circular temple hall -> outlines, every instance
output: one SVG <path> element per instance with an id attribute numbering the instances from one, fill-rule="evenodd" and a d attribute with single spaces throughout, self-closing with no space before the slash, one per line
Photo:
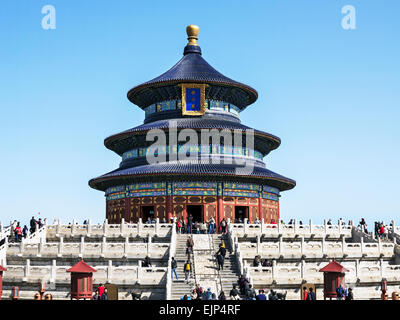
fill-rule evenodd
<path id="1" fill-rule="evenodd" d="M 258 94 L 255 89 L 224 76 L 207 63 L 197 42 L 199 28 L 194 25 L 187 26 L 188 43 L 184 49 L 183 56 L 171 69 L 161 75 L 130 90 L 127 95 L 129 101 L 138 106 L 146 113 L 143 124 L 106 138 L 104 143 L 107 148 L 117 153 L 122 159 L 119 168 L 89 181 L 89 185 L 93 188 L 105 192 L 106 202 L 106 217 L 109 223 L 136 222 L 141 218 L 144 223 L 150 218 L 169 221 L 173 217 L 188 219 L 189 214 L 193 216 L 193 221 L 202 222 L 214 218 L 217 224 L 224 218 L 233 221 L 247 219 L 251 222 L 264 219 L 265 223 L 277 222 L 280 216 L 279 209 L 280 192 L 295 188 L 295 181 L 268 170 L 263 160 L 271 151 L 277 149 L 281 142 L 279 138 L 271 134 L 242 125 L 239 114 L 258 99 Z M 165 142 L 161 144 L 159 139 L 148 139 L 151 132 L 165 135 Z M 197 134 L 197 139 L 190 139 L 188 132 Z M 155 156 L 156 161 L 149 161 L 148 154 Z M 252 170 L 243 170 L 244 166 Z"/>

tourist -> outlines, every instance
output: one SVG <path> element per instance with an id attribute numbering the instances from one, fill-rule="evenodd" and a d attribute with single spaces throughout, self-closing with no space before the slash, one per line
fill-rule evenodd
<path id="1" fill-rule="evenodd" d="M 332 225 L 332 220 L 330 218 L 327 223 L 327 225 Z"/>
<path id="2" fill-rule="evenodd" d="M 215 256 L 217 257 L 218 271 L 223 270 L 224 260 L 224 258 L 221 253 L 219 253 Z"/>
<path id="3" fill-rule="evenodd" d="M 193 219 L 193 217 L 191 213 L 188 218 L 188 233 L 192 233 Z"/>
<path id="4" fill-rule="evenodd" d="M 185 280 L 186 278 L 187 283 L 189 283 L 190 274 L 192 269 L 192 267 L 189 260 L 188 259 L 184 266 Z"/>
<path id="5" fill-rule="evenodd" d="M 108 300 L 108 293 L 107 288 L 105 288 L 103 294 L 101 296 L 101 300 Z"/>
<path id="6" fill-rule="evenodd" d="M 41 218 L 39 218 L 37 222 L 38 228 L 38 229 L 42 228 L 43 224 Z"/>
<path id="7" fill-rule="evenodd" d="M 214 234 L 215 232 L 215 222 L 213 218 L 211 216 L 211 218 L 209 222 L 209 234 Z"/>
<path id="8" fill-rule="evenodd" d="M 336 290 L 337 296 L 337 300 L 343 300 L 345 291 L 341 283 L 338 288 Z"/>
<path id="9" fill-rule="evenodd" d="M 178 277 L 176 269 L 177 269 L 177 263 L 173 256 L 171 259 L 171 278 L 173 281 L 173 277 L 174 273 L 177 281 L 178 279 Z"/>
<path id="10" fill-rule="evenodd" d="M 260 256 L 258 254 L 253 260 L 253 267 L 259 267 L 261 262 L 260 260 Z"/>
<path id="11" fill-rule="evenodd" d="M 17 225 L 14 230 L 15 237 L 15 241 L 17 242 L 21 242 L 22 240 L 22 230 L 20 226 L 20 224 L 18 221 Z"/>
<path id="12" fill-rule="evenodd" d="M 309 291 L 307 295 L 307 299 L 305 300 L 316 300 L 316 296 L 314 292 L 313 293 L 313 288 L 309 288 Z"/>
<path id="13" fill-rule="evenodd" d="M 246 300 L 256 300 L 256 294 L 255 289 L 251 286 L 253 285 L 249 284 L 249 287 L 247 291 L 246 292 Z"/>
<path id="14" fill-rule="evenodd" d="M 226 255 L 226 251 L 225 244 L 226 243 L 222 242 L 219 247 L 219 251 L 218 249 L 217 254 L 221 254 L 223 257 L 224 259 Z"/>
<path id="15" fill-rule="evenodd" d="M 218 296 L 218 300 L 226 300 L 226 297 L 224 291 L 221 291 L 220 295 Z"/>
<path id="16" fill-rule="evenodd" d="M 233 300 L 240 300 L 239 292 L 236 288 L 236 285 L 233 285 L 233 287 L 230 292 L 230 298 Z"/>
<path id="17" fill-rule="evenodd" d="M 212 294 L 213 294 L 211 290 L 211 288 L 208 288 L 206 292 L 204 292 L 203 296 L 203 300 L 212 300 Z"/>
<path id="18" fill-rule="evenodd" d="M 94 296 L 93 294 L 92 300 L 100 300 L 101 299 L 101 295 L 100 297 L 98 290 L 96 290 Z"/>
<path id="19" fill-rule="evenodd" d="M 365 232 L 367 225 L 364 219 L 365 218 L 362 218 L 359 224 L 361 228 L 362 231 Z"/>
<path id="20" fill-rule="evenodd" d="M 194 225 L 195 231 L 196 229 L 196 234 L 200 234 L 200 224 L 197 222 L 195 222 Z"/>
<path id="21" fill-rule="evenodd" d="M 348 294 L 345 299 L 346 300 L 354 300 L 352 289 L 353 288 L 349 288 L 348 290 Z"/>
<path id="22" fill-rule="evenodd" d="M 260 293 L 256 296 L 256 300 L 267 300 L 266 295 L 265 297 L 265 293 L 263 289 L 260 289 L 258 292 Z"/>
<path id="23" fill-rule="evenodd" d="M 192 236 L 189 236 L 186 243 L 187 247 L 190 247 L 192 252 L 193 252 L 194 242 Z"/>
<path id="24" fill-rule="evenodd" d="M 148 267 L 152 267 L 151 261 L 149 256 L 146 256 L 143 262 L 143 265 L 141 266 L 148 268 Z"/>
<path id="25" fill-rule="evenodd" d="M 191 258 L 191 254 L 193 253 L 191 245 L 190 247 L 189 245 L 186 249 L 187 260 L 190 260 Z"/>
<path id="26" fill-rule="evenodd" d="M 176 223 L 178 233 L 181 234 L 181 227 L 182 229 L 181 219 L 178 219 L 177 224 Z"/>
<path id="27" fill-rule="evenodd" d="M 254 222 L 254 224 L 260 224 L 260 219 L 259 221 L 258 216 Z"/>
<path id="28" fill-rule="evenodd" d="M 207 224 L 204 222 L 200 224 L 200 230 L 202 234 L 207 234 Z"/>
<path id="29" fill-rule="evenodd" d="M 268 300 L 278 300 L 277 292 L 271 289 L 269 294 L 268 296 Z"/>
<path id="30" fill-rule="evenodd" d="M 26 238 L 28 234 L 28 229 L 26 225 L 24 225 L 23 232 L 23 237 Z"/>
<path id="31" fill-rule="evenodd" d="M 304 286 L 303 289 L 303 293 L 302 300 L 309 300 L 307 299 L 308 297 L 308 292 L 307 287 Z"/>
<path id="32" fill-rule="evenodd" d="M 226 234 L 227 224 L 225 218 L 223 218 L 220 223 L 221 231 L 222 234 Z"/>
<path id="33" fill-rule="evenodd" d="M 167 224 L 166 218 L 164 216 L 161 223 L 165 224 L 166 222 Z"/>
<path id="34" fill-rule="evenodd" d="M 212 294 L 211 300 L 218 300 L 216 295 L 217 294 L 213 293 Z"/>
<path id="35" fill-rule="evenodd" d="M 98 294 L 100 298 L 101 298 L 101 297 L 103 294 L 105 290 L 105 286 L 101 283 L 100 283 L 97 289 Z"/>
<path id="36" fill-rule="evenodd" d="M 30 221 L 30 234 L 33 234 L 36 230 L 36 224 L 37 224 L 35 219 L 32 215 L 32 219 Z"/>
<path id="37" fill-rule="evenodd" d="M 197 299 L 201 299 L 200 298 L 203 292 L 203 290 L 199 283 L 197 283 L 195 290 L 196 291 Z"/>

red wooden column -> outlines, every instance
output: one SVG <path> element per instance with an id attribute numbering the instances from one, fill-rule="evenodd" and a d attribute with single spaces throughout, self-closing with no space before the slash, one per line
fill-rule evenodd
<path id="1" fill-rule="evenodd" d="M 216 224 L 217 232 L 218 232 L 220 224 L 220 222 L 224 217 L 223 197 L 223 186 L 221 182 L 220 182 L 218 183 L 217 184 L 217 201 L 216 220 Z"/>
<path id="2" fill-rule="evenodd" d="M 97 271 L 82 260 L 76 264 L 71 268 L 66 271 L 71 273 L 71 301 L 73 298 L 78 299 L 91 299 L 93 295 L 93 282 L 92 280 L 93 276 L 93 272 Z"/>
<path id="3" fill-rule="evenodd" d="M 2 283 L 3 271 L 6 271 L 7 269 L 0 265 L 0 301 L 2 297 Z"/>
<path id="4" fill-rule="evenodd" d="M 261 185 L 259 186 L 259 190 L 258 194 L 259 192 L 258 205 L 258 219 L 261 221 L 263 217 L 263 212 L 262 208 L 263 204 L 262 202 L 263 198 L 262 199 L 263 186 Z M 265 223 L 268 223 L 265 218 Z"/>
<path id="5" fill-rule="evenodd" d="M 173 197 L 172 184 L 171 182 L 167 182 L 167 195 L 166 202 L 167 220 L 169 224 L 171 218 L 173 215 Z"/>

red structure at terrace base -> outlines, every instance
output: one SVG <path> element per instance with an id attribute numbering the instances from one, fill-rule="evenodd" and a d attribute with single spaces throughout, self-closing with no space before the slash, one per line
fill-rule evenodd
<path id="1" fill-rule="evenodd" d="M 127 222 L 135 223 L 141 218 L 143 222 L 157 219 L 161 222 L 168 221 L 173 217 L 187 221 L 189 216 L 193 216 L 193 222 L 205 222 L 213 218 L 218 224 L 224 218 L 233 222 L 243 222 L 245 218 L 251 223 L 264 219 L 265 223 L 277 222 L 280 218 L 279 205 L 280 192 L 295 188 L 296 182 L 268 169 L 263 159 L 272 151 L 278 148 L 281 142 L 280 138 L 269 133 L 253 129 L 241 123 L 240 113 L 257 100 L 258 94 L 256 90 L 247 85 L 228 78 L 213 68 L 202 56 L 202 51 L 197 42 L 199 27 L 191 25 L 186 28 L 189 42 L 184 48 L 183 57 L 169 70 L 156 78 L 134 87 L 127 94 L 128 99 L 146 113 L 143 124 L 105 138 L 104 145 L 122 157 L 122 161 L 117 169 L 89 181 L 91 188 L 105 192 L 106 202 L 106 217 L 109 223 L 120 223 L 123 219 Z M 147 140 L 148 133 L 162 132 L 165 139 Z M 154 140 L 161 141 L 156 152 L 153 147 Z M 147 159 L 150 154 L 156 156 L 157 160 L 152 162 Z M 193 135 L 188 141 L 184 138 L 188 131 Z M 266 110 L 262 117 L 269 118 Z M 217 133 L 210 138 L 209 132 Z M 249 170 L 241 170 L 246 166 Z"/>
<path id="2" fill-rule="evenodd" d="M 91 299 L 93 295 L 93 280 L 92 282 L 93 272 L 97 271 L 82 260 L 66 271 L 71 273 L 71 299 Z"/>
<path id="3" fill-rule="evenodd" d="M 331 299 L 337 297 L 336 289 L 342 284 L 343 286 L 345 282 L 345 272 L 350 271 L 341 265 L 335 260 L 334 260 L 318 271 L 325 273 L 324 274 L 324 301 L 327 297 Z"/>
<path id="4" fill-rule="evenodd" d="M 2 284 L 3 272 L 7 270 L 7 269 L 0 265 L 0 301 L 2 297 L 2 292 L 3 292 L 2 288 Z"/>

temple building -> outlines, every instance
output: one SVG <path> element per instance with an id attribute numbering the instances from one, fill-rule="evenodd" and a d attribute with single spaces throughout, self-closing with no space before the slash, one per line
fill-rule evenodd
<path id="1" fill-rule="evenodd" d="M 173 216 L 186 218 L 191 214 L 194 221 L 207 221 L 213 217 L 218 223 L 224 218 L 232 221 L 246 218 L 251 222 L 263 219 L 267 223 L 279 220 L 279 198 L 281 192 L 294 188 L 295 181 L 268 170 L 263 160 L 271 151 L 277 149 L 281 142 L 279 138 L 271 134 L 242 125 L 239 114 L 258 99 L 258 92 L 249 86 L 233 80 L 221 74 L 207 63 L 197 42 L 199 27 L 191 25 L 187 27 L 188 43 L 184 49 L 183 56 L 171 69 L 156 78 L 132 88 L 127 95 L 128 99 L 146 112 L 143 124 L 136 127 L 111 136 L 105 139 L 105 146 L 123 158 L 118 169 L 88 181 L 91 187 L 105 192 L 106 202 L 106 217 L 109 223 L 120 223 L 123 217 L 127 222 L 137 222 L 140 217 L 144 221 L 156 218 L 169 221 Z M 165 134 L 165 143 L 155 148 L 154 143 L 158 139 L 148 139 L 149 132 Z M 220 138 L 215 139 L 210 135 L 204 144 L 203 136 L 204 132 L 220 133 Z M 187 132 L 195 132 L 198 138 L 195 143 L 187 138 Z M 181 160 L 182 153 L 187 156 L 197 155 L 197 160 L 189 157 Z M 157 160 L 149 162 L 148 154 L 153 154 Z M 233 133 L 231 138 L 225 136 L 229 132 Z M 244 165 L 252 170 L 243 170 Z"/>

